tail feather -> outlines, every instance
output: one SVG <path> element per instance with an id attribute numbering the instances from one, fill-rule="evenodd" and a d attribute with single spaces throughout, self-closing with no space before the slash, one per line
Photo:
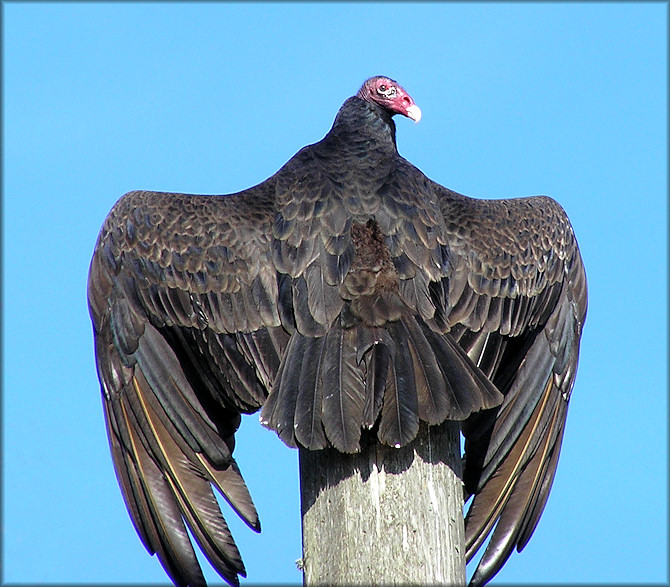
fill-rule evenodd
<path id="1" fill-rule="evenodd" d="M 379 440 L 387 445 L 399 447 L 409 443 L 417 434 L 419 427 L 418 405 L 414 367 L 406 336 L 406 331 L 401 322 L 394 322 L 387 327 L 395 343 L 395 352 L 389 367 L 378 433 Z"/>
<path id="2" fill-rule="evenodd" d="M 463 420 L 475 411 L 500 405 L 503 397 L 449 334 L 435 332 L 419 318 L 409 313 L 381 326 L 357 322 L 348 326 L 334 323 L 324 336 L 312 336 L 296 331 L 292 334 L 272 389 L 262 411 L 262 424 L 276 431 L 288 446 L 300 445 L 313 450 L 331 446 L 342 452 L 357 452 L 360 448 L 361 429 L 378 426 L 377 436 L 380 441 L 391 446 L 402 446 L 412 441 L 417 434 L 420 420 L 436 426 L 446 419 Z"/>
<path id="3" fill-rule="evenodd" d="M 445 419 L 458 420 L 464 420 L 471 414 L 480 410 L 495 407 L 501 404 L 504 398 L 500 392 L 486 377 L 467 355 L 450 334 L 439 334 L 430 329 L 427 325 L 422 324 L 422 329 L 430 344 L 444 378 L 449 395 L 448 400 L 449 408 Z"/>
<path id="4" fill-rule="evenodd" d="M 368 354 L 365 396 L 362 425 L 367 428 L 372 428 L 377 420 L 381 411 L 391 360 L 391 354 L 393 350 L 389 345 L 376 343 L 372 348 Z"/>
<path id="5" fill-rule="evenodd" d="M 446 383 L 439 366 L 435 354 L 422 330 L 414 319 L 402 320 L 402 326 L 406 329 L 408 345 L 414 370 L 418 404 L 418 414 L 420 419 L 431 425 L 440 424 L 448 414 L 449 406 Z"/>
<path id="6" fill-rule="evenodd" d="M 303 357 L 298 395 L 296 403 L 295 428 L 296 439 L 302 445 L 314 450 L 325 448 L 328 444 L 322 422 L 322 396 L 323 387 L 319 382 L 319 375 L 323 361 L 325 337 L 314 339 L 312 344 L 308 344 Z"/>
<path id="7" fill-rule="evenodd" d="M 331 444 L 341 452 L 352 453 L 358 451 L 362 426 L 365 386 L 364 372 L 356 359 L 356 329 L 331 328 L 325 338 L 324 358 L 320 370 L 320 382 L 323 387 L 323 401 L 322 406 L 323 422 L 326 434 Z"/>
<path id="8" fill-rule="evenodd" d="M 261 414 L 261 423 L 277 432 L 280 438 L 289 446 L 293 448 L 297 447 L 294 431 L 296 405 L 300 382 L 300 377 L 303 354 L 308 340 L 312 340 L 296 332 L 290 338 L 284 357 L 278 371 L 272 391 L 263 407 Z"/>

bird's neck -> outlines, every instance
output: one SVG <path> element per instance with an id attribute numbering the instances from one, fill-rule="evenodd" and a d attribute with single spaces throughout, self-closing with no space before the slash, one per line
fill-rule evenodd
<path id="1" fill-rule="evenodd" d="M 379 106 L 354 96 L 345 101 L 336 117 L 332 128 L 329 134 L 341 141 L 354 145 L 373 144 L 375 149 L 381 149 L 390 153 L 397 153 L 395 130 L 395 124 L 390 113 Z"/>

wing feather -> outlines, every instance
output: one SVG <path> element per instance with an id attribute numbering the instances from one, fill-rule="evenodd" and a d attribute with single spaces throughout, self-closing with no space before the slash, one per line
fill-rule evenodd
<path id="1" fill-rule="evenodd" d="M 137 377 L 132 379 L 143 416 L 149 427 L 155 444 L 154 454 L 158 456 L 171 489 L 190 528 L 196 536 L 197 540 L 209 558 L 219 570 L 223 570 L 223 577 L 230 581 L 236 581 L 237 574 L 245 574 L 241 558 L 213 494 L 208 477 L 202 473 L 193 457 L 187 458 L 145 398 L 146 391 L 141 390 Z"/>
<path id="2" fill-rule="evenodd" d="M 147 551 L 155 553 L 176 585 L 205 585 L 187 528 L 221 576 L 235 586 L 246 571 L 213 492 L 213 485 L 251 529 L 260 530 L 257 512 L 231 453 L 241 413 L 255 411 L 263 403 L 277 372 L 287 339 L 280 326 L 277 283 L 270 244 L 274 187 L 270 182 L 234 196 L 194 196 L 140 192 L 127 193 L 113 208 L 101 230 L 89 273 L 89 305 L 94 328 L 96 355 L 111 450 L 116 472 L 131 518 Z"/>
<path id="3" fill-rule="evenodd" d="M 490 534 L 491 538 L 470 584 L 483 585 L 501 568 L 515 547 L 520 551 L 530 538 L 545 505 L 555 472 L 576 370 L 580 336 L 586 313 L 586 282 L 579 250 L 565 212 L 551 198 L 539 197 L 510 200 L 474 200 L 433 184 L 441 203 L 447 230 L 453 268 L 444 297 L 446 328 L 481 371 L 506 397 L 500 406 L 471 415 L 462 426 L 466 438 L 464 476 L 466 495 L 473 496 L 466 518 L 467 559 L 471 559 Z"/>

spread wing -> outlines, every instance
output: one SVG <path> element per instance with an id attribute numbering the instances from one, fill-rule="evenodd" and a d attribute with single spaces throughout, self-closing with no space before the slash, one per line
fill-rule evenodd
<path id="1" fill-rule="evenodd" d="M 556 469 L 570 396 L 576 374 L 579 344 L 587 303 L 586 276 L 575 238 L 565 212 L 553 199 L 542 197 L 505 200 L 474 200 L 437 186 L 448 234 L 454 268 L 444 292 L 447 325 L 462 347 L 505 397 L 501 406 L 475 413 L 464 422 L 463 431 L 466 439 L 464 477 L 466 495 L 474 495 L 466 517 L 466 554 L 469 561 L 492 531 L 491 539 L 470 584 L 483 585 L 503 566 L 514 547 L 522 551 L 532 534 L 545 505 Z"/>
<path id="2" fill-rule="evenodd" d="M 466 439 L 465 486 L 474 497 L 466 519 L 467 558 L 471 558 L 492 531 L 492 537 L 472 582 L 486 583 L 504 563 L 513 548 L 523 548 L 538 521 L 555 472 L 586 308 L 586 280 L 574 235 L 563 210 L 550 198 L 491 201 L 474 200 L 451 192 L 402 165 L 398 176 L 416 182 L 410 190 L 391 184 L 375 211 L 371 200 L 336 197 L 339 184 L 307 172 L 306 162 L 318 167 L 318 152 L 304 151 L 279 174 L 252 189 L 225 197 L 132 192 L 115 205 L 101 231 L 90 269 L 88 295 L 109 438 L 117 475 L 133 522 L 148 551 L 156 553 L 176 585 L 204 585 L 187 528 L 223 578 L 235 585 L 245 568 L 213 494 L 213 485 L 252 529 L 260 529 L 257 514 L 231 452 L 241 413 L 251 413 L 265 403 L 264 420 L 289 444 L 320 448 L 329 442 L 345 452 L 357 451 L 361 426 L 372 427 L 378 419 L 380 440 L 389 444 L 409 443 L 420 418 L 435 424 L 447 417 L 463 419 Z M 374 213 L 377 222 L 351 223 Z M 363 194 L 374 191 L 348 181 Z"/>
<path id="3" fill-rule="evenodd" d="M 287 341 L 277 311 L 277 284 L 269 243 L 274 212 L 274 184 L 271 180 L 232 196 L 196 196 L 135 191 L 122 197 L 110 213 L 99 236 L 89 273 L 88 300 L 94 327 L 96 363 L 101 384 L 106 422 L 115 468 L 131 518 L 147 550 L 156 554 L 176 585 L 205 585 L 188 533 L 187 527 L 223 578 L 235 585 L 246 570 L 214 496 L 212 485 L 253 530 L 260 530 L 257 512 L 231 453 L 241 413 L 251 413 L 263 405 Z"/>

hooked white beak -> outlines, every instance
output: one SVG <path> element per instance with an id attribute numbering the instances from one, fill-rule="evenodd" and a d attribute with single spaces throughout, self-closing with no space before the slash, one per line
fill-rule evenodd
<path id="1" fill-rule="evenodd" d="M 420 121 L 422 114 L 420 108 L 415 104 L 413 104 L 407 108 L 406 113 L 407 117 L 413 120 L 417 123 Z"/>

